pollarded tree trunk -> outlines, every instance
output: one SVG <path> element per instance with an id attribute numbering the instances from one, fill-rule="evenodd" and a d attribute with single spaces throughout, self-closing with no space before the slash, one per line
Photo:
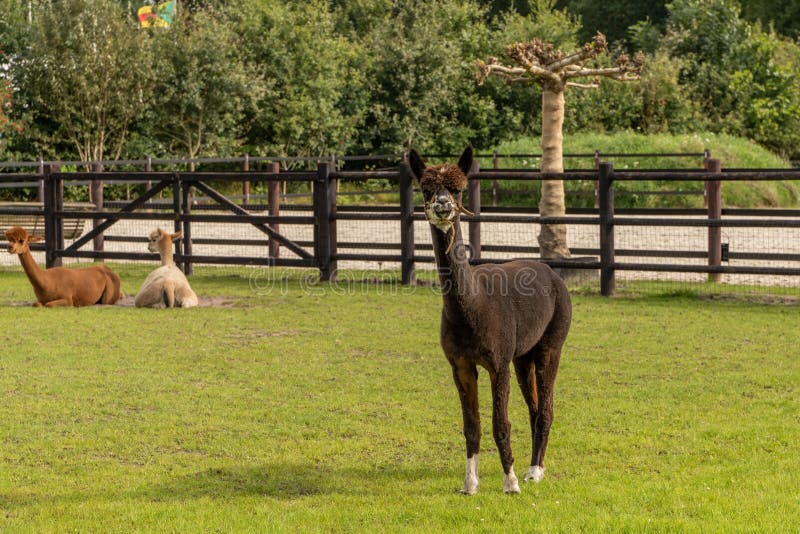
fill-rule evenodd
<path id="1" fill-rule="evenodd" d="M 593 41 L 570 53 L 565 53 L 538 39 L 506 46 L 505 55 L 516 65 L 504 65 L 494 56 L 485 61 L 477 60 L 477 81 L 482 84 L 488 76 L 495 75 L 505 78 L 508 83 L 537 83 L 542 85 L 542 159 L 541 170 L 545 173 L 563 173 L 562 152 L 563 148 L 564 92 L 567 86 L 586 88 L 598 88 L 600 78 L 609 78 L 619 81 L 630 81 L 638 79 L 644 65 L 644 56 L 639 52 L 631 63 L 629 56 L 622 54 L 616 60 L 616 67 L 588 67 L 584 65 L 606 49 L 607 43 L 604 35 L 599 32 Z M 542 225 L 538 238 L 542 259 L 561 259 L 570 257 L 567 241 L 566 224 Z M 542 195 L 539 209 L 541 217 L 563 217 L 565 213 L 564 187 L 562 180 L 543 180 L 542 185 Z M 578 83 L 573 80 L 577 78 L 593 78 L 591 83 Z"/>
<path id="2" fill-rule="evenodd" d="M 546 173 L 563 173 L 563 138 L 562 129 L 564 118 L 564 92 L 563 87 L 558 87 L 553 84 L 548 84 L 542 94 L 542 138 L 541 143 L 542 153 L 541 172 Z M 570 257 L 567 238 L 567 226 L 563 224 L 543 224 L 538 237 L 541 257 L 547 259 L 561 259 Z M 541 188 L 541 199 L 539 205 L 540 217 L 564 217 L 566 212 L 565 208 L 564 185 L 563 180 L 543 180 Z"/>

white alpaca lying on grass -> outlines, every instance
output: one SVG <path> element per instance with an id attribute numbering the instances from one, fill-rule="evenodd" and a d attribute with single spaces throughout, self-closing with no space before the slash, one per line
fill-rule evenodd
<path id="1" fill-rule="evenodd" d="M 197 296 L 191 288 L 184 274 L 175 264 L 173 260 L 172 243 L 181 238 L 181 231 L 173 234 L 158 228 L 149 235 L 148 251 L 160 254 L 162 265 L 147 276 L 135 298 L 135 307 L 160 307 L 164 306 L 168 308 L 177 307 L 187 308 L 197 306 L 198 302 Z"/>

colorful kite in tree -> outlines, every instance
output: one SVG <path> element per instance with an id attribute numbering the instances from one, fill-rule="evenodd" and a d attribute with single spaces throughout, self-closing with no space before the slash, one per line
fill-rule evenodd
<path id="1" fill-rule="evenodd" d="M 176 0 L 170 0 L 161 3 L 156 6 L 151 5 L 147 5 L 140 8 L 137 13 L 141 27 L 169 27 L 173 20 L 176 10 Z"/>

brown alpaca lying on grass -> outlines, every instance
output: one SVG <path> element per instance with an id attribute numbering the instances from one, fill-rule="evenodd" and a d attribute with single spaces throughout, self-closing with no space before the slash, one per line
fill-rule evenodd
<path id="1" fill-rule="evenodd" d="M 120 277 L 104 265 L 75 269 L 56 267 L 45 270 L 41 269 L 34 260 L 30 252 L 29 244 L 43 240 L 39 237 L 31 236 L 22 228 L 14 227 L 4 232 L 9 244 L 8 250 L 10 254 L 18 254 L 24 270 L 33 287 L 37 300 L 33 305 L 50 307 L 59 306 L 88 306 L 98 304 L 114 304 L 123 296 L 120 290 Z"/>

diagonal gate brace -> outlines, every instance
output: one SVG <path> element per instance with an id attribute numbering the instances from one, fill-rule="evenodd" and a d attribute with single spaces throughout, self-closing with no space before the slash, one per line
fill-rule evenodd
<path id="1" fill-rule="evenodd" d="M 158 194 L 167 187 L 172 185 L 172 181 L 168 180 L 163 180 L 142 195 L 119 210 L 119 213 L 129 213 L 144 206 L 146 202 Z M 120 220 L 120 218 L 109 218 L 75 241 L 65 251 L 76 251 L 85 244 Z"/>
<path id="2" fill-rule="evenodd" d="M 307 259 L 313 259 L 313 255 L 308 252 L 276 231 L 266 224 L 258 223 L 250 223 L 255 227 L 302 258 Z M 250 212 L 232 202 L 223 195 L 206 184 L 202 182 L 195 182 L 192 185 L 206 194 L 220 204 L 237 214 L 242 215 L 252 215 Z"/>

